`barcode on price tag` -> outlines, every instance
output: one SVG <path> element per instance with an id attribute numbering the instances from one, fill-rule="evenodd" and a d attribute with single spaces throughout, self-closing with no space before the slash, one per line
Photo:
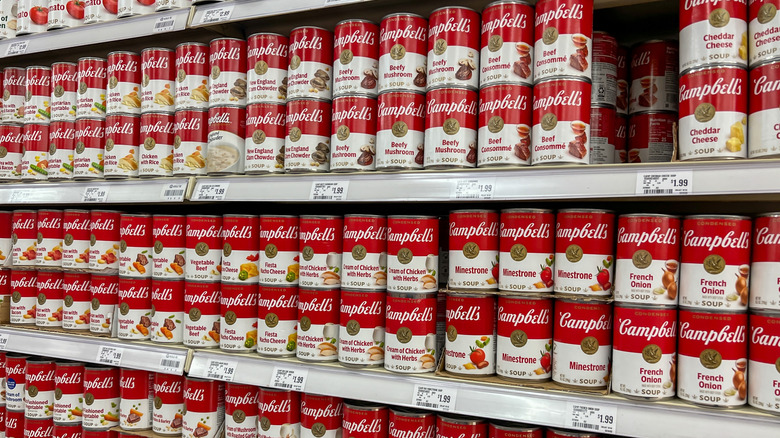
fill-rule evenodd
<path id="1" fill-rule="evenodd" d="M 180 202 L 183 200 L 186 189 L 187 182 L 183 182 L 179 183 L 170 183 L 163 186 L 161 193 L 161 199 L 164 201 Z"/>
<path id="2" fill-rule="evenodd" d="M 237 365 L 236 361 L 217 359 L 208 359 L 206 366 L 207 371 L 206 378 L 209 379 L 232 382 L 233 381 Z"/>
<path id="3" fill-rule="evenodd" d="M 109 190 L 107 186 L 99 186 L 95 187 L 86 187 L 83 193 L 82 202 L 106 202 L 108 193 Z"/>
<path id="4" fill-rule="evenodd" d="M 305 386 L 308 373 L 308 371 L 303 369 L 293 369 L 277 367 L 274 367 L 273 373 L 271 377 L 270 384 L 271 387 L 302 392 Z"/>
<path id="5" fill-rule="evenodd" d="M 169 32 L 174 30 L 175 20 L 174 16 L 163 16 L 158 18 L 155 22 L 153 29 L 153 33 Z"/>
<path id="6" fill-rule="evenodd" d="M 229 20 L 232 14 L 235 5 L 229 5 L 207 10 L 204 12 L 198 24 L 206 24 L 220 22 Z"/>
<path id="7" fill-rule="evenodd" d="M 567 402 L 566 419 L 566 426 L 574 428 L 610 434 L 615 434 L 617 422 L 617 407 L 597 406 L 590 406 L 571 402 Z"/>
<path id="8" fill-rule="evenodd" d="M 10 44 L 7 49 L 5 55 L 6 57 L 11 56 L 20 55 L 26 53 L 27 48 L 30 41 L 25 40 L 23 41 L 17 41 Z"/>
<path id="9" fill-rule="evenodd" d="M 96 359 L 97 362 L 109 365 L 116 366 L 120 366 L 124 350 L 123 348 L 108 346 L 100 346 Z"/>
<path id="10" fill-rule="evenodd" d="M 198 186 L 193 198 L 196 201 L 217 201 L 224 200 L 226 196 L 229 185 L 229 183 L 203 183 Z"/>
<path id="11" fill-rule="evenodd" d="M 415 407 L 445 411 L 451 411 L 454 409 L 457 395 L 457 389 L 422 385 L 415 385 L 412 403 Z"/>
<path id="12" fill-rule="evenodd" d="M 493 194 L 495 186 L 495 178 L 489 178 L 487 179 L 465 179 L 457 180 L 454 190 L 453 197 L 456 199 L 481 199 L 488 200 L 493 199 Z"/>
<path id="13" fill-rule="evenodd" d="M 184 358 L 185 357 L 169 353 L 167 353 L 160 359 L 160 371 L 165 372 L 179 374 L 183 372 L 184 364 Z"/>
<path id="14" fill-rule="evenodd" d="M 636 187 L 636 195 L 687 195 L 692 193 L 693 179 L 692 171 L 661 172 L 642 172 L 637 174 Z"/>
<path id="15" fill-rule="evenodd" d="M 347 197 L 349 186 L 349 181 L 337 181 L 333 182 L 313 182 L 312 185 L 309 200 L 329 200 L 342 201 L 347 199 Z"/>
<path id="16" fill-rule="evenodd" d="M 9 337 L 9 335 L 5 334 L 0 334 L 0 351 L 5 351 L 7 348 Z"/>

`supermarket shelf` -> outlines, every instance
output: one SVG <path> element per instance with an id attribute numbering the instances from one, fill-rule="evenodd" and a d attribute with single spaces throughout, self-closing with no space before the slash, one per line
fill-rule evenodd
<path id="1" fill-rule="evenodd" d="M 0 184 L 0 204 L 16 205 L 21 204 L 70 204 L 86 202 L 93 203 L 145 203 L 168 202 L 181 202 L 186 195 L 186 191 L 190 185 L 190 178 L 156 178 L 152 179 L 140 179 L 108 181 L 104 180 L 27 183 L 12 183 Z"/>
<path id="2" fill-rule="evenodd" d="M 101 350 L 116 348 L 122 351 L 119 367 L 129 368 L 183 375 L 191 355 L 190 350 L 181 346 L 177 346 L 153 344 L 147 341 L 126 341 L 83 334 L 48 331 L 17 327 L 3 326 L 0 330 L 0 340 L 7 337 L 6 351 L 11 352 L 24 353 L 91 363 L 108 363 L 98 360 Z"/>
<path id="3" fill-rule="evenodd" d="M 750 408 L 745 408 L 728 411 L 700 408 L 677 401 L 652 403 L 633 401 L 613 396 L 598 396 L 458 380 L 433 376 L 428 377 L 394 374 L 381 369 L 365 369 L 346 368 L 337 364 L 310 364 L 291 359 L 266 359 L 253 355 L 240 355 L 210 351 L 195 351 L 189 371 L 189 376 L 207 378 L 209 360 L 232 361 L 236 366 L 233 382 L 263 386 L 269 386 L 275 367 L 306 371 L 305 392 L 365 400 L 391 405 L 411 407 L 416 384 L 457 390 L 453 413 L 476 417 L 551 426 L 573 428 L 567 424 L 567 403 L 583 404 L 602 409 L 617 409 L 616 435 L 650 438 L 693 437 L 775 436 L 780 427 L 780 417 L 764 414 Z"/>
<path id="4" fill-rule="evenodd" d="M 326 182 L 347 184 L 345 199 L 336 199 L 349 202 L 399 202 L 403 201 L 426 202 L 449 201 L 463 198 L 467 194 L 475 194 L 462 185 L 471 180 L 494 186 L 492 191 L 483 193 L 482 199 L 508 200 L 593 199 L 637 198 L 637 179 L 645 173 L 662 174 L 691 172 L 692 181 L 689 195 L 706 196 L 728 196 L 742 194 L 766 195 L 780 193 L 780 180 L 776 176 L 780 160 L 746 160 L 737 162 L 702 162 L 650 164 L 630 164 L 587 166 L 564 166 L 519 168 L 400 172 L 396 173 L 377 172 L 363 173 L 206 177 L 197 179 L 191 200 L 198 202 L 203 184 L 222 184 L 226 191 L 223 201 L 255 201 L 310 202 L 313 184 Z M 662 193 L 644 196 L 669 196 Z"/>

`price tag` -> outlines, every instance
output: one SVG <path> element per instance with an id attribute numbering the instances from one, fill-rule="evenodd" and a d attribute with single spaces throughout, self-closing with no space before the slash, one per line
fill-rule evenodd
<path id="1" fill-rule="evenodd" d="M 167 353 L 160 359 L 160 370 L 163 372 L 178 374 L 180 374 L 183 372 L 184 364 L 184 357 L 175 354 Z"/>
<path id="2" fill-rule="evenodd" d="M 349 181 L 336 181 L 332 182 L 313 182 L 312 185 L 309 200 L 315 200 L 342 201 L 347 199 L 347 197 L 349 186 Z"/>
<path id="3" fill-rule="evenodd" d="M 107 201 L 107 196 L 109 190 L 107 186 L 97 186 L 95 187 L 86 187 L 83 193 L 82 202 L 103 203 Z"/>
<path id="4" fill-rule="evenodd" d="M 9 199 L 9 203 L 24 203 L 28 201 L 31 196 L 33 192 L 32 190 L 13 190 L 10 195 Z"/>
<path id="5" fill-rule="evenodd" d="M 7 49 L 5 55 L 6 57 L 11 56 L 20 55 L 25 53 L 28 47 L 29 41 L 24 40 L 22 41 L 17 41 L 10 44 Z"/>
<path id="6" fill-rule="evenodd" d="M 187 184 L 185 181 L 180 183 L 169 183 L 163 186 L 161 193 L 161 198 L 163 201 L 182 202 L 185 194 Z"/>
<path id="7" fill-rule="evenodd" d="M 566 426 L 579 429 L 609 434 L 615 434 L 617 421 L 617 407 L 595 406 L 585 405 L 571 402 L 567 402 L 566 415 Z"/>
<path id="8" fill-rule="evenodd" d="M 5 334 L 0 334 L 0 351 L 5 351 L 7 348 L 8 341 L 9 339 L 9 335 Z"/>
<path id="9" fill-rule="evenodd" d="M 232 382 L 233 380 L 237 365 L 236 361 L 217 359 L 208 359 L 206 366 L 207 372 L 206 378 L 209 379 Z"/>
<path id="10" fill-rule="evenodd" d="M 417 407 L 445 411 L 452 411 L 455 406 L 457 391 L 455 388 L 446 388 L 423 385 L 415 385 L 412 404 Z"/>
<path id="11" fill-rule="evenodd" d="M 303 369 L 291 369 L 278 367 L 274 367 L 273 373 L 270 382 L 270 386 L 282 389 L 303 392 L 306 382 L 308 371 Z"/>
<path id="12" fill-rule="evenodd" d="M 229 20 L 232 14 L 235 5 L 228 5 L 212 9 L 206 10 L 200 19 L 199 24 L 206 24 L 227 21 Z"/>
<path id="13" fill-rule="evenodd" d="M 124 350 L 123 348 L 108 346 L 100 346 L 96 359 L 96 362 L 114 366 L 120 366 L 120 365 Z"/>
<path id="14" fill-rule="evenodd" d="M 224 200 L 226 196 L 229 185 L 226 181 L 225 183 L 204 183 L 199 185 L 193 197 L 195 201 L 217 201 Z"/>
<path id="15" fill-rule="evenodd" d="M 175 20 L 174 16 L 163 16 L 158 18 L 155 22 L 153 29 L 153 33 L 169 32 L 174 30 Z"/>
<path id="16" fill-rule="evenodd" d="M 495 186 L 495 178 L 490 178 L 488 179 L 476 179 L 458 180 L 455 187 L 453 195 L 454 199 L 477 199 L 488 200 L 493 199 L 493 194 Z"/>
<path id="17" fill-rule="evenodd" d="M 676 171 L 646 172 L 638 173 L 636 183 L 636 195 L 687 195 L 692 193 L 693 179 L 692 171 Z"/>

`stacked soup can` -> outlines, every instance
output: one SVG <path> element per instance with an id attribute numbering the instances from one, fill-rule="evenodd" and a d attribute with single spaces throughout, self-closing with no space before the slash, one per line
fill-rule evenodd
<path id="1" fill-rule="evenodd" d="M 223 217 L 216 215 L 187 215 L 185 219 L 184 253 L 174 254 L 172 263 L 179 268 L 169 265 L 174 274 L 184 275 L 183 345 L 193 348 L 216 348 L 220 347 L 221 291 L 221 264 L 223 249 L 222 235 Z"/>
<path id="2" fill-rule="evenodd" d="M 13 151 L 19 144 L 14 142 L 14 133 L 18 127 L 14 128 L 9 127 L 7 132 L 11 134 L 11 141 L 7 146 L 11 151 L 19 153 L 20 159 L 19 166 L 13 170 L 22 174 L 20 179 L 30 181 L 47 179 L 48 171 L 49 135 L 49 126 L 51 119 L 50 109 L 51 89 L 51 68 L 41 66 L 32 66 L 25 69 L 18 69 L 17 74 L 24 74 L 24 88 L 17 91 L 22 91 L 23 102 L 17 108 L 17 114 L 23 109 L 22 141 L 20 150 Z"/>
<path id="3" fill-rule="evenodd" d="M 777 85 L 780 80 L 780 17 L 775 13 L 780 5 L 776 1 L 765 0 L 749 2 L 748 29 L 748 40 L 749 88 L 748 144 L 748 157 L 755 158 L 777 157 L 780 153 L 780 126 L 776 122 L 780 116 L 780 89 Z"/>
<path id="4" fill-rule="evenodd" d="M 590 164 L 607 164 L 621 162 L 617 145 L 616 135 L 618 87 L 618 58 L 619 54 L 617 40 L 611 35 L 602 31 L 593 33 L 593 52 L 591 106 Z"/>

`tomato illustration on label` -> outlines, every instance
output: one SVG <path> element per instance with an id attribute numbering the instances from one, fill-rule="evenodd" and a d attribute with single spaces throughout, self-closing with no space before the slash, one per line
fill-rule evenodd
<path id="1" fill-rule="evenodd" d="M 30 18 L 33 23 L 40 25 L 46 25 L 48 22 L 48 8 L 40 6 L 34 6 L 30 11 Z"/>
<path id="2" fill-rule="evenodd" d="M 85 4 L 82 0 L 72 0 L 67 2 L 66 9 L 69 15 L 78 20 L 84 19 L 84 14 Z"/>
<path id="3" fill-rule="evenodd" d="M 102 3 L 104 7 L 109 13 L 113 14 L 117 14 L 118 8 L 118 1 L 116 0 L 102 0 Z"/>
<path id="4" fill-rule="evenodd" d="M 469 356 L 469 357 L 473 364 L 478 364 L 484 361 L 486 357 L 484 350 L 480 348 L 476 348 L 471 347 L 471 352 Z"/>

